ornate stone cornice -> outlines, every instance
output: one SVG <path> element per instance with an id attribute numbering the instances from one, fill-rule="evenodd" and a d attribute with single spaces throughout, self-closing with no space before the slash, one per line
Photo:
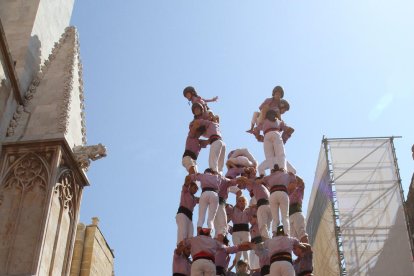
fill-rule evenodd
<path id="1" fill-rule="evenodd" d="M 43 150 L 56 150 L 56 148 L 61 148 L 63 154 L 62 161 L 65 164 L 61 165 L 70 168 L 77 176 L 79 185 L 84 186 L 89 186 L 89 182 L 87 177 L 85 173 L 79 165 L 78 161 L 75 155 L 65 139 L 59 138 L 60 139 L 34 140 L 30 141 L 10 142 L 6 142 L 2 143 L 1 147 L 3 152 L 14 153 L 20 153 L 36 151 L 39 148 Z"/>
<path id="2" fill-rule="evenodd" d="M 79 90 L 79 94 L 81 113 L 81 127 L 82 139 L 83 145 L 86 145 L 87 141 L 86 134 L 86 119 L 85 112 L 84 97 L 84 93 L 83 72 L 83 67 L 80 55 L 80 45 L 77 33 L 76 35 L 77 35 L 76 43 L 78 66 L 78 72 Z"/>
<path id="3" fill-rule="evenodd" d="M 82 72 L 82 65 L 80 57 L 80 51 L 78 35 L 75 27 L 67 27 L 59 40 L 54 46 L 51 53 L 48 58 L 43 64 L 35 78 L 34 78 L 25 95 L 22 105 L 18 105 L 7 130 L 7 137 L 13 136 L 21 120 L 22 115 L 25 113 L 30 113 L 30 109 L 34 95 L 36 94 L 38 87 L 42 81 L 50 67 L 51 64 L 58 54 L 64 44 L 68 42 L 74 43 L 69 48 L 64 69 L 64 71 L 69 73 L 64 81 L 63 86 L 62 97 L 57 120 L 58 120 L 58 130 L 62 133 L 67 134 L 70 111 L 70 107 L 72 96 L 72 92 L 74 88 L 75 74 L 76 68 L 78 74 L 79 92 L 81 115 L 81 124 L 82 142 L 84 146 L 86 143 L 86 127 L 84 109 L 84 94 Z"/>
<path id="4" fill-rule="evenodd" d="M 74 36 L 75 39 L 72 40 L 74 44 L 70 49 L 67 58 L 67 63 L 64 69 L 65 72 L 70 72 L 64 82 L 63 89 L 64 89 L 63 93 L 63 97 L 61 105 L 60 110 L 58 121 L 59 127 L 59 131 L 66 134 L 68 130 L 68 125 L 70 109 L 71 97 L 71 93 L 73 89 L 74 80 L 75 64 L 75 58 L 77 55 L 76 43 L 77 37 L 76 30 L 73 28 L 68 28 L 65 33 L 69 36 Z"/>

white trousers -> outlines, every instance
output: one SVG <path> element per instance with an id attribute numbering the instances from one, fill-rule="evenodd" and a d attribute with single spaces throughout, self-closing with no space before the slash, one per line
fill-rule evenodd
<path id="1" fill-rule="evenodd" d="M 270 238 L 269 233 L 270 225 L 272 221 L 272 215 L 270 207 L 270 205 L 261 205 L 257 210 L 257 221 L 259 229 L 260 235 L 264 238 Z"/>
<path id="2" fill-rule="evenodd" d="M 218 207 L 214 221 L 215 234 L 216 238 L 218 234 L 226 235 L 228 229 L 227 220 L 227 215 L 225 209 L 225 204 L 219 204 Z"/>
<path id="3" fill-rule="evenodd" d="M 286 158 L 283 141 L 281 135 L 282 134 L 278 131 L 271 131 L 267 133 L 266 133 L 264 137 L 264 143 L 263 141 L 264 149 L 265 159 L 272 163 L 272 168 L 274 164 L 278 164 L 279 168 L 282 168 L 286 170 L 287 167 L 286 162 Z"/>
<path id="4" fill-rule="evenodd" d="M 244 242 L 250 242 L 250 233 L 247 231 L 238 231 L 232 233 L 232 240 L 234 245 L 238 245 Z M 243 254 L 243 258 L 249 265 L 248 251 L 237 252 L 234 258 L 236 261 L 240 260 L 241 254 Z"/>
<path id="5" fill-rule="evenodd" d="M 289 217 L 290 225 L 290 232 L 291 236 L 296 238 L 300 241 L 303 237 L 307 236 L 306 229 L 306 225 L 304 216 L 303 216 L 302 212 L 296 212 Z"/>
<path id="6" fill-rule="evenodd" d="M 192 159 L 192 158 L 188 156 L 184 156 L 182 160 L 182 164 L 186 169 L 188 172 L 191 167 L 195 167 L 196 172 L 197 170 L 197 165 L 196 161 Z"/>
<path id="7" fill-rule="evenodd" d="M 249 253 L 250 269 L 250 270 L 259 269 L 260 267 L 259 258 L 256 254 L 254 250 L 250 250 Z"/>
<path id="8" fill-rule="evenodd" d="M 288 194 L 282 191 L 274 191 L 270 196 L 269 200 L 272 216 L 273 221 L 272 226 L 272 231 L 276 231 L 277 227 L 280 222 L 279 217 L 279 209 L 280 211 L 285 234 L 290 235 L 289 211 L 289 199 Z"/>
<path id="9" fill-rule="evenodd" d="M 220 173 L 222 172 L 224 164 L 225 152 L 225 143 L 220 139 L 215 141 L 210 145 L 209 161 L 209 165 L 210 169 Z"/>
<path id="10" fill-rule="evenodd" d="M 260 165 L 259 163 L 258 169 L 259 175 L 265 175 L 265 171 L 268 169 L 273 169 L 275 163 L 274 160 L 269 160 L 265 159 Z M 296 174 L 296 170 L 290 162 L 286 160 L 286 168 L 288 172 L 293 172 L 291 173 Z"/>
<path id="11" fill-rule="evenodd" d="M 184 214 L 183 213 L 179 213 L 176 215 L 177 231 L 177 244 L 184 239 L 193 237 L 193 233 L 194 229 L 192 221 Z"/>
<path id="12" fill-rule="evenodd" d="M 291 263 L 287 261 L 279 261 L 272 263 L 270 267 L 270 275 L 273 276 L 295 276 L 295 272 L 293 267 Z"/>
<path id="13" fill-rule="evenodd" d="M 199 259 L 192 263 L 191 268 L 191 276 L 216 276 L 216 267 L 214 263 L 210 260 L 204 259 Z"/>
<path id="14" fill-rule="evenodd" d="M 199 215 L 197 225 L 197 227 L 203 227 L 203 226 L 205 219 L 207 209 L 208 207 L 207 226 L 209 229 L 213 229 L 213 224 L 214 220 L 217 210 L 219 201 L 217 193 L 212 191 L 206 191 L 201 194 L 199 201 Z"/>
<path id="15" fill-rule="evenodd" d="M 235 157 L 232 157 L 227 160 L 236 165 L 237 165 L 245 167 L 252 167 L 253 165 L 253 164 L 247 157 L 243 156 L 239 156 Z"/>

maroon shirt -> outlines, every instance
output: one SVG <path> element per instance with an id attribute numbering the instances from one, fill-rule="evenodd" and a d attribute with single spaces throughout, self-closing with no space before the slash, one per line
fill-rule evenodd
<path id="1" fill-rule="evenodd" d="M 283 125 L 282 126 L 281 121 L 278 120 L 274 121 L 274 122 L 267 119 L 266 118 L 263 122 L 262 126 L 261 124 L 261 128 L 264 134 L 265 133 L 270 129 L 275 128 L 276 128 L 280 130 Z"/>
<path id="2" fill-rule="evenodd" d="M 215 262 L 216 266 L 218 266 L 222 267 L 227 270 L 230 261 L 230 257 L 229 254 L 233 254 L 239 252 L 239 247 L 237 246 L 228 247 L 224 246 L 224 247 L 217 249 L 215 257 Z"/>
<path id="3" fill-rule="evenodd" d="M 231 182 L 236 182 L 234 181 L 226 178 L 220 175 L 207 174 L 203 174 L 199 173 L 195 175 L 193 173 L 190 178 L 192 182 L 196 180 L 200 181 L 202 189 L 207 188 L 211 188 L 216 190 L 219 191 L 221 185 L 226 185 L 226 183 Z"/>
<path id="4" fill-rule="evenodd" d="M 231 181 L 233 182 L 227 181 L 221 184 L 219 189 L 218 196 L 226 200 L 228 197 L 228 188 L 232 186 L 236 186 L 237 184 L 238 183 Z"/>
<path id="5" fill-rule="evenodd" d="M 247 189 L 254 194 L 255 197 L 258 202 L 260 199 L 264 199 L 268 200 L 270 195 L 269 190 L 264 185 L 255 183 L 254 180 L 249 180 L 249 182 L 245 184 L 240 184 L 237 186 L 241 189 Z"/>
<path id="6" fill-rule="evenodd" d="M 233 168 L 229 168 L 226 174 L 226 177 L 232 179 L 236 178 L 236 177 L 241 175 L 244 171 L 244 168 L 239 168 L 235 167 Z"/>
<path id="7" fill-rule="evenodd" d="M 246 208 L 243 210 L 241 210 L 235 206 L 235 207 L 232 208 L 231 211 L 229 215 L 234 224 L 248 224 L 253 214 L 253 210 L 250 208 Z"/>
<path id="8" fill-rule="evenodd" d="M 293 175 L 286 172 L 278 171 L 271 173 L 270 175 L 263 178 L 264 183 L 266 184 L 269 189 L 270 190 L 273 186 L 278 185 L 283 185 L 287 187 L 290 184 L 288 183 L 294 182 L 296 181 L 296 177 Z"/>
<path id="9" fill-rule="evenodd" d="M 269 250 L 267 249 L 261 244 L 262 245 L 256 245 L 256 247 L 254 249 L 255 253 L 259 258 L 259 264 L 261 268 L 267 265 L 270 265 L 270 261 Z"/>
<path id="10" fill-rule="evenodd" d="M 199 96 L 194 96 L 196 95 L 192 96 L 190 100 L 192 104 L 196 103 L 200 103 L 201 105 L 206 106 L 206 103 L 204 99 Z"/>
<path id="11" fill-rule="evenodd" d="M 203 135 L 204 137 L 209 138 L 213 135 L 217 135 L 221 137 L 221 133 L 219 128 L 219 124 L 208 120 L 200 119 L 195 120 L 198 121 L 200 125 L 201 126 L 205 126 L 206 128 L 206 130 L 204 134 Z"/>
<path id="12" fill-rule="evenodd" d="M 302 258 L 300 258 L 296 259 L 293 265 L 296 273 L 298 275 L 303 272 L 308 271 L 313 271 L 313 253 L 311 249 L 307 249 Z"/>
<path id="13" fill-rule="evenodd" d="M 195 257 L 198 253 L 203 252 L 207 253 L 214 257 L 216 254 L 218 249 L 223 248 L 224 248 L 224 245 L 216 240 L 208 236 L 200 235 L 190 238 L 184 240 L 184 243 L 186 246 L 191 245 L 191 255 L 194 260 Z"/>
<path id="14" fill-rule="evenodd" d="M 181 255 L 177 254 L 176 249 L 174 252 L 173 261 L 173 265 L 172 270 L 173 268 L 173 274 L 176 273 L 180 273 L 184 275 L 189 276 L 191 275 L 191 263 L 189 259 L 183 255 Z"/>
<path id="15" fill-rule="evenodd" d="M 280 111 L 279 107 L 281 102 L 280 100 L 276 100 L 272 97 L 273 98 L 268 98 L 260 105 L 259 110 L 263 110 L 261 109 L 267 105 L 268 107 L 269 105 L 269 110 L 274 110 L 278 112 L 280 112 Z"/>
<path id="16" fill-rule="evenodd" d="M 186 141 L 185 148 L 186 152 L 187 150 L 192 152 L 193 154 L 194 152 L 195 157 L 198 157 L 200 151 L 202 147 L 201 146 L 200 141 L 198 138 L 188 135 Z"/>
<path id="17" fill-rule="evenodd" d="M 264 243 L 264 247 L 269 250 L 269 256 L 271 256 L 277 253 L 286 252 L 291 253 L 293 249 L 293 247 L 299 245 L 299 241 L 295 238 L 293 238 L 286 236 L 277 236 L 267 240 Z"/>
<path id="18" fill-rule="evenodd" d="M 190 191 L 189 186 L 183 185 L 182 187 L 180 201 L 180 206 L 182 206 L 190 210 L 191 211 L 193 211 L 194 208 L 197 203 L 196 197 L 190 193 Z"/>
<path id="19" fill-rule="evenodd" d="M 302 203 L 304 194 L 304 185 L 300 186 L 298 185 L 295 190 L 291 193 L 289 195 L 289 200 L 290 204 L 300 204 L 302 207 Z"/>

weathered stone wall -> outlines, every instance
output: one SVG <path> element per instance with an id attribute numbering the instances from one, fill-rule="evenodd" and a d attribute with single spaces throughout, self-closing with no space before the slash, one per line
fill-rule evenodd
<path id="1" fill-rule="evenodd" d="M 9 123 L 17 104 L 14 97 L 10 80 L 5 71 L 4 58 L 0 52 L 0 145 L 6 134 Z"/>
<path id="2" fill-rule="evenodd" d="M 411 180 L 411 185 L 410 185 L 408 194 L 407 199 L 405 205 L 406 205 L 406 209 L 408 213 L 409 222 L 410 226 L 411 234 L 414 240 L 414 173 L 413 176 Z"/>
<path id="3" fill-rule="evenodd" d="M 98 222 L 97 218 L 93 218 L 93 223 L 85 228 L 84 224 L 79 224 L 78 227 L 74 251 L 72 259 L 72 265 L 70 273 L 70 276 L 113 276 L 114 260 L 114 256 L 103 235 L 98 227 Z"/>
<path id="4" fill-rule="evenodd" d="M 20 144 L 12 144 L 4 145 L 0 158 L 0 276 L 23 275 L 68 275 L 69 272 L 79 213 L 80 202 L 83 186 L 87 184 L 87 180 L 70 153 L 70 149 L 61 141 Z"/>
<path id="5" fill-rule="evenodd" d="M 2 0 L 0 3 L 0 17 L 3 23 L 10 49 L 13 59 L 16 63 L 16 69 L 20 81 L 20 85 L 23 93 L 27 90 L 31 81 L 39 69 L 41 64 L 47 59 L 54 45 L 69 24 L 71 15 L 73 8 L 74 0 Z"/>
<path id="6" fill-rule="evenodd" d="M 105 147 L 100 144 L 95 146 L 86 146 L 86 136 L 83 100 L 82 66 L 79 54 L 79 46 L 77 33 L 75 27 L 68 27 L 75 0 L 0 0 L 0 16 L 4 31 L 0 31 L 2 45 L 0 59 L 0 276 L 13 276 L 88 275 L 113 276 L 113 255 L 96 224 L 86 227 L 80 227 L 76 239 L 76 251 L 74 247 L 82 190 L 88 183 L 85 173 L 91 161 L 106 156 Z M 72 255 L 74 262 L 72 267 Z"/>

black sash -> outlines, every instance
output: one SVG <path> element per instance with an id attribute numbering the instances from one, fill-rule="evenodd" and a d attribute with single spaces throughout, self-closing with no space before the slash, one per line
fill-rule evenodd
<path id="1" fill-rule="evenodd" d="M 290 204 L 289 209 L 289 216 L 293 215 L 293 214 L 298 212 L 302 212 L 302 205 L 299 203 L 292 203 L 294 204 Z"/>
<path id="2" fill-rule="evenodd" d="M 287 252 L 278 252 L 280 253 L 276 253 L 271 256 L 270 261 L 271 264 L 278 261 L 287 261 L 291 263 L 292 265 L 292 257 L 291 253 Z"/>
<path id="3" fill-rule="evenodd" d="M 241 223 L 243 224 L 234 224 L 233 227 L 233 232 L 245 231 L 249 231 L 249 227 L 248 224 Z"/>
<path id="4" fill-rule="evenodd" d="M 251 239 L 252 244 L 253 243 L 257 244 L 263 242 L 263 240 L 261 236 L 258 236 Z"/>
<path id="5" fill-rule="evenodd" d="M 216 266 L 216 275 L 222 276 L 226 276 L 226 269 L 225 271 L 224 267 L 218 266 Z"/>
<path id="6" fill-rule="evenodd" d="M 218 191 L 216 189 L 212 188 L 202 188 L 202 193 L 206 191 L 212 191 L 217 193 Z"/>
<path id="7" fill-rule="evenodd" d="M 178 209 L 177 214 L 179 213 L 183 213 L 185 215 L 192 221 L 192 215 L 193 215 L 192 211 L 187 208 L 183 206 L 180 206 Z"/>
<path id="8" fill-rule="evenodd" d="M 274 185 L 270 190 L 270 194 L 274 193 L 272 192 L 280 191 L 285 192 L 287 195 L 288 193 L 287 189 L 285 185 Z"/>
<path id="9" fill-rule="evenodd" d="M 185 150 L 184 155 L 183 153 L 183 157 L 188 156 L 192 158 L 193 160 L 197 160 L 197 155 L 193 152 L 189 150 Z"/>
<path id="10" fill-rule="evenodd" d="M 297 275 L 300 276 L 313 275 L 312 273 L 314 272 L 312 270 L 308 270 L 306 271 L 301 272 Z"/>
<path id="11" fill-rule="evenodd" d="M 222 198 L 224 197 L 219 197 L 219 204 L 224 204 L 225 206 L 226 203 L 226 199 Z"/>
<path id="12" fill-rule="evenodd" d="M 173 273 L 173 276 L 187 276 L 185 274 L 179 273 Z"/>
<path id="13" fill-rule="evenodd" d="M 261 270 L 261 274 L 262 276 L 269 275 L 270 273 L 270 265 L 266 265 L 262 267 Z"/>
<path id="14" fill-rule="evenodd" d="M 221 137 L 218 135 L 212 135 L 211 137 L 210 135 L 209 142 L 210 145 L 214 142 L 218 140 L 221 140 Z"/>
<path id="15" fill-rule="evenodd" d="M 261 198 L 263 199 L 259 199 L 257 202 L 257 207 L 259 207 L 263 205 L 269 205 L 269 201 L 267 199 Z"/>

